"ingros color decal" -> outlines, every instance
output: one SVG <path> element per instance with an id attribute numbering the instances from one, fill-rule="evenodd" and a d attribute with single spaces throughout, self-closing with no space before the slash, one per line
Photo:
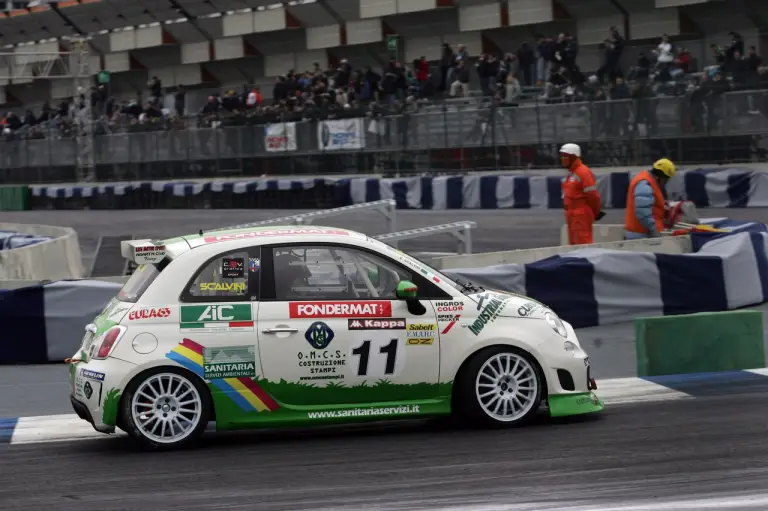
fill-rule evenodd
<path id="1" fill-rule="evenodd" d="M 454 312 L 452 313 L 461 312 L 464 310 L 464 303 L 460 301 L 441 301 L 435 302 L 436 312 L 440 313 Z"/>
<path id="2" fill-rule="evenodd" d="M 391 317 L 392 313 L 391 308 L 391 303 L 388 301 L 353 301 L 319 302 L 291 302 L 289 305 L 289 318 L 324 318 L 343 317 L 341 318 Z"/>
<path id="3" fill-rule="evenodd" d="M 134 310 L 131 311 L 128 316 L 128 319 L 132 321 L 136 320 L 151 319 L 155 319 L 166 318 L 170 316 L 171 312 L 170 308 L 166 307 L 162 307 L 160 308 L 149 308 Z"/>

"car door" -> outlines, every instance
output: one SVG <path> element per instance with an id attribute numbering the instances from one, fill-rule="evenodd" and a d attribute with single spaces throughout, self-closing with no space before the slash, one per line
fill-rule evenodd
<path id="1" fill-rule="evenodd" d="M 264 279 L 258 317 L 259 352 L 269 392 L 279 401 L 288 405 L 341 405 L 355 403 L 430 399 L 438 394 L 440 342 L 436 314 L 428 301 L 424 300 L 426 311 L 422 316 L 410 313 L 405 301 L 396 299 L 397 284 L 401 281 L 419 281 L 424 287 L 421 292 L 428 293 L 435 288 L 421 276 L 397 263 L 376 253 L 352 246 L 332 244 L 288 244 L 262 247 Z"/>
<path id="2" fill-rule="evenodd" d="M 276 405 L 260 386 L 261 374 L 255 323 L 257 313 L 260 282 L 260 253 L 258 247 L 240 249 L 216 256 L 203 264 L 193 277 L 180 297 L 178 330 L 179 342 L 166 356 L 209 381 L 217 413 L 217 422 L 221 427 L 227 423 L 247 420 L 250 415 L 274 409 Z"/>

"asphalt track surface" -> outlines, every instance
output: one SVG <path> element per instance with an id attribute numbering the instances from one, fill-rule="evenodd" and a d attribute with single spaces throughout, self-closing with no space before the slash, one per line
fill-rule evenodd
<path id="1" fill-rule="evenodd" d="M 710 509 L 704 499 L 724 509 L 768 509 L 768 448 L 765 416 L 768 394 L 764 388 L 751 394 L 708 396 L 682 401 L 613 406 L 597 416 L 553 421 L 545 417 L 530 426 L 512 431 L 467 431 L 433 423 L 415 423 L 315 432 L 292 431 L 217 435 L 204 439 L 200 449 L 162 454 L 137 452 L 127 440 L 106 437 L 72 442 L 0 446 L 0 510 L 158 510 L 438 509 L 463 508 L 543 511 L 551 509 Z M 100 235 L 168 236 L 296 213 L 292 211 L 157 210 L 109 212 L 39 211 L 3 214 L 4 221 L 72 226 L 79 232 L 86 259 Z M 470 219 L 479 223 L 473 237 L 476 252 L 558 245 L 562 213 L 549 210 L 398 212 L 399 230 Z M 60 365 L 0 368 L 0 417 L 72 413 L 67 402 L 66 369 Z M 596 378 L 634 375 L 633 344 L 621 341 L 622 331 L 580 332 L 595 364 Z M 374 235 L 387 231 L 384 221 L 369 212 L 351 220 L 340 216 L 321 223 L 358 230 Z M 702 210 L 701 215 L 768 222 L 768 209 Z M 447 236 L 402 243 L 404 250 L 451 251 L 456 247 Z M 620 223 L 624 211 L 609 210 L 605 223 Z M 638 507 L 604 507 L 629 501 Z"/>
<path id="2" fill-rule="evenodd" d="M 0 446 L 0 509 L 69 510 L 252 510 L 474 509 L 543 510 L 552 509 L 622 509 L 602 507 L 632 500 L 635 505 L 656 505 L 634 509 L 709 509 L 701 499 L 735 500 L 768 492 L 768 475 L 765 412 L 768 402 L 766 393 L 707 397 L 686 401 L 614 406 L 597 415 L 557 421 L 544 417 L 527 427 L 509 431 L 472 431 L 429 422 L 318 431 L 251 432 L 209 436 L 197 449 L 165 453 L 138 452 L 128 440 L 113 438 L 56 443 Z M 684 507 L 676 502 L 699 499 L 699 505 Z M 730 506 L 719 509 L 766 509 Z"/>

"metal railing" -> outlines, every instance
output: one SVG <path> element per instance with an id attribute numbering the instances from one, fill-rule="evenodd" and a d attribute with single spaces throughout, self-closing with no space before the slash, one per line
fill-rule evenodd
<path id="1" fill-rule="evenodd" d="M 323 121 L 280 122 L 264 125 L 242 118 L 242 125 L 216 128 L 164 129 L 94 136 L 98 180 L 150 178 L 183 178 L 230 173 L 249 175 L 307 174 L 314 175 L 363 172 L 391 168 L 405 172 L 432 169 L 469 170 L 487 168 L 547 167 L 557 163 L 557 145 L 566 142 L 580 143 L 592 156 L 591 164 L 620 165 L 647 164 L 650 158 L 663 153 L 681 162 L 748 161 L 760 152 L 755 140 L 768 133 L 768 90 L 709 95 L 693 94 L 636 99 L 570 103 L 538 103 L 515 106 L 493 105 L 470 109 L 441 105 L 418 113 L 374 118 L 369 116 Z M 59 135 L 43 138 L 0 142 L 0 182 L 70 180 L 65 177 L 52 178 L 51 169 L 75 167 L 77 142 Z M 726 150 L 717 140 L 727 137 Z M 465 161 L 469 154 L 475 160 Z"/>

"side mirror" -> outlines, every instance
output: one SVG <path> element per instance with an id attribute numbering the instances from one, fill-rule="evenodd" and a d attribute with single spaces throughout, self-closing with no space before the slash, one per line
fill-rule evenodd
<path id="1" fill-rule="evenodd" d="M 406 302 L 409 313 L 419 316 L 426 314 L 426 308 L 418 299 L 418 287 L 413 282 L 407 281 L 400 281 L 396 291 L 397 298 Z"/>
<path id="2" fill-rule="evenodd" d="M 418 287 L 413 282 L 407 281 L 400 281 L 397 286 L 396 295 L 398 299 L 405 300 L 415 300 L 417 296 L 418 292 Z"/>

